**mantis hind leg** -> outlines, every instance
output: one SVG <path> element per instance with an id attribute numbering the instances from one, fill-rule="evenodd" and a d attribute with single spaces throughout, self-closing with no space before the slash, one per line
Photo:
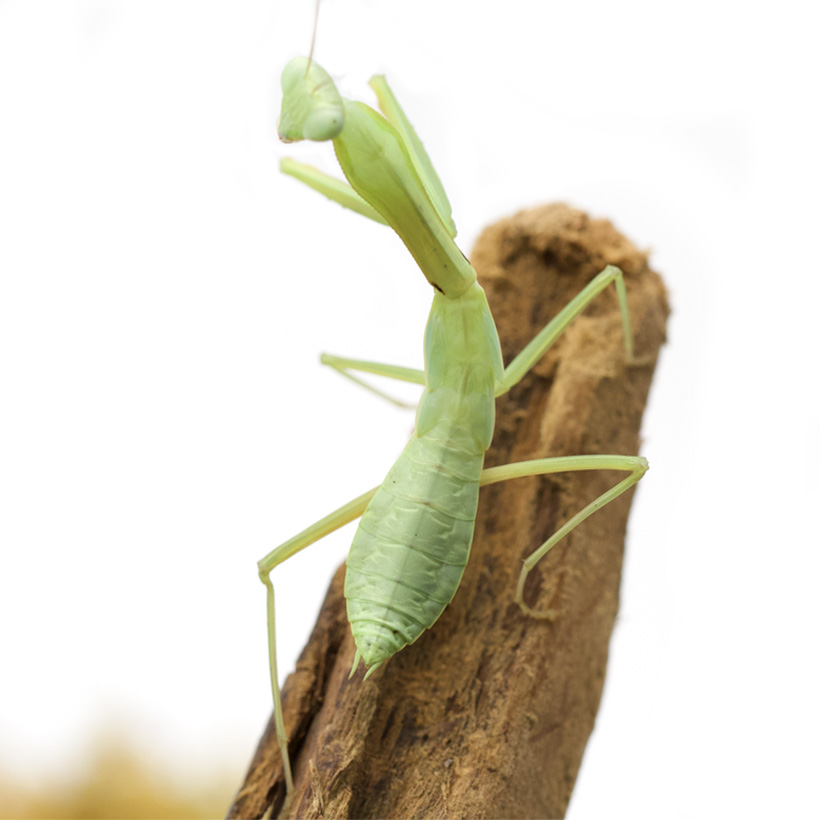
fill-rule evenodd
<path id="1" fill-rule="evenodd" d="M 523 592 L 527 577 L 532 568 L 564 537 L 595 512 L 621 495 L 638 482 L 648 469 L 648 464 L 645 458 L 637 456 L 615 455 L 582 455 L 578 456 L 547 458 L 513 463 L 484 470 L 479 481 L 482 486 L 514 478 L 554 473 L 593 470 L 613 470 L 629 472 L 628 476 L 594 500 L 566 522 L 548 539 L 525 559 L 520 574 L 514 599 L 525 613 L 535 618 L 553 619 L 558 613 L 554 610 L 533 610 L 523 601 Z"/>
<path id="2" fill-rule="evenodd" d="M 507 392 L 524 377 L 573 320 L 588 306 L 590 302 L 610 284 L 614 283 L 616 290 L 622 322 L 626 360 L 628 364 L 637 365 L 648 363 L 645 359 L 636 358 L 634 354 L 634 342 L 622 269 L 609 264 L 547 324 L 515 358 L 505 369 L 502 377 L 497 384 L 496 397 Z"/>
<path id="3" fill-rule="evenodd" d="M 267 617 L 270 673 L 274 708 L 274 720 L 278 745 L 281 753 L 286 787 L 286 797 L 282 812 L 283 817 L 287 815 L 294 788 L 292 771 L 288 749 L 288 740 L 283 717 L 281 692 L 278 680 L 275 621 L 275 599 L 274 590 L 270 575 L 274 568 L 303 549 L 339 528 L 361 516 L 376 491 L 375 487 L 314 524 L 276 548 L 258 562 L 259 576 L 267 591 Z"/>
<path id="4" fill-rule="evenodd" d="M 320 358 L 321 363 L 331 366 L 341 374 L 355 383 L 399 407 L 411 407 L 412 405 L 395 398 L 355 376 L 351 371 L 362 372 L 415 384 L 424 385 L 425 381 L 424 371 L 416 369 L 340 357 L 327 354 L 322 354 Z"/>

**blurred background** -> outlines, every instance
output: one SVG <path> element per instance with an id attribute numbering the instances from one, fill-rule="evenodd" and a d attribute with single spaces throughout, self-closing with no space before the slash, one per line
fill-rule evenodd
<path id="1" fill-rule="evenodd" d="M 101 0 L 4 0 L 0 10 L 0 815 L 40 817 L 223 815 L 270 712 L 263 589 L 254 562 L 300 529 L 379 482 L 405 442 L 414 420 L 319 366 L 320 351 L 418 366 L 430 290 L 395 237 L 277 173 L 285 154 L 333 170 L 330 146 L 280 145 L 275 135 L 281 67 L 310 46 L 313 0 L 105 2 Z M 674 311 L 644 426 L 644 447 L 652 469 L 637 491 L 629 528 L 621 607 L 601 709 L 570 807 L 569 818 L 805 815 L 817 807 L 818 705 L 816 585 L 820 561 L 813 511 L 820 491 L 817 376 L 818 58 L 804 3 L 786 0 L 775 7 L 720 0 L 673 5 L 643 0 L 482 4 L 425 0 L 323 0 L 315 54 L 348 96 L 371 100 L 367 76 L 385 72 L 438 167 L 467 253 L 483 226 L 525 207 L 559 199 L 610 220 L 650 256 L 667 283 Z M 281 670 L 290 671 L 353 532 L 349 527 L 276 570 Z"/>

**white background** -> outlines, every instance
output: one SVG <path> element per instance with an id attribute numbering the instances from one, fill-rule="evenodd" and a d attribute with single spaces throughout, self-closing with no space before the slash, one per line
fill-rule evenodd
<path id="1" fill-rule="evenodd" d="M 309 49 L 312 2 L 18 2 L 0 4 L 0 769 L 34 778 L 75 766 L 88 737 L 113 720 L 125 725 L 155 759 L 188 774 L 218 762 L 242 769 L 269 714 L 263 593 L 254 564 L 267 550 L 379 481 L 404 443 L 413 420 L 318 366 L 320 350 L 417 366 L 430 290 L 395 237 L 277 174 L 285 154 L 333 169 L 329 145 L 281 146 L 275 138 L 279 73 L 286 60 Z M 820 490 L 817 381 L 818 207 L 817 49 L 801 3 L 516 2 L 325 0 L 315 56 L 339 81 L 344 94 L 368 99 L 367 75 L 385 72 L 440 170 L 467 251 L 483 225 L 526 206 L 562 199 L 612 221 L 651 256 L 667 283 L 674 312 L 644 427 L 644 452 L 652 466 L 633 504 L 620 615 L 601 710 L 570 808 L 570 818 L 799 815 L 816 805 L 818 706 L 816 587 L 820 561 L 813 509 Z M 290 669 L 352 532 L 348 528 L 277 571 L 282 667 Z"/>

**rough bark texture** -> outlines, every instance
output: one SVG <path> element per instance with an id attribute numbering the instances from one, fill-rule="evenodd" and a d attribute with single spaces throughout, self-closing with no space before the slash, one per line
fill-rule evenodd
<path id="1" fill-rule="evenodd" d="M 296 782 L 293 818 L 542 818 L 563 817 L 600 700 L 611 632 L 616 612 L 630 492 L 591 517 L 552 551 L 530 576 L 525 596 L 531 605 L 561 612 L 553 622 L 530 619 L 512 602 L 521 561 L 569 517 L 623 476 L 616 473 L 574 473 L 510 481 L 482 489 L 472 554 L 460 589 L 436 625 L 364 682 L 361 671 L 348 682 L 354 649 L 345 614 L 342 568 L 336 573 L 310 641 L 284 688 L 285 710 Z M 626 367 L 614 287 L 597 297 L 525 379 L 498 403 L 498 424 L 486 466 L 539 457 L 591 453 L 637 454 L 640 423 L 668 310 L 663 284 L 640 252 L 608 223 L 559 204 L 522 212 L 489 228 L 479 239 L 472 258 L 493 310 L 507 362 L 607 263 L 619 265 L 625 273 L 638 356 L 650 359 L 648 366 Z M 283 797 L 282 772 L 272 718 L 229 816 L 259 818 L 273 800 L 277 811 Z"/>

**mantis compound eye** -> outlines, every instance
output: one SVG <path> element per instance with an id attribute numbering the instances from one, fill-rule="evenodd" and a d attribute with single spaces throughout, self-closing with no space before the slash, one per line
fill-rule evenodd
<path id="1" fill-rule="evenodd" d="M 283 72 L 281 85 L 283 93 L 281 112 L 278 125 L 279 136 L 285 143 L 306 139 L 314 141 L 324 141 L 333 139 L 338 136 L 344 126 L 344 104 L 330 76 L 317 63 L 306 58 L 296 58 L 289 63 Z"/>
<path id="2" fill-rule="evenodd" d="M 306 118 L 303 128 L 303 135 L 305 139 L 315 141 L 324 141 L 334 139 L 342 130 L 344 126 L 344 115 L 342 107 L 328 106 L 314 111 Z"/>

